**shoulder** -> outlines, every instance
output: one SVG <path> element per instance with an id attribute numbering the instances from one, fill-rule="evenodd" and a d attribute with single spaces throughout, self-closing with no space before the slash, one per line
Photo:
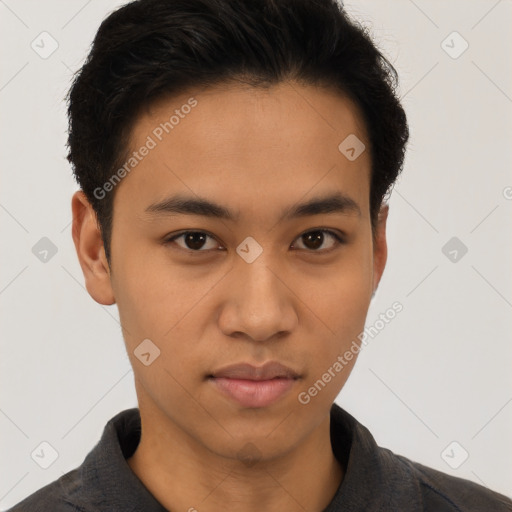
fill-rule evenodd
<path id="1" fill-rule="evenodd" d="M 453 476 L 423 465 L 399 455 L 393 454 L 394 459 L 416 479 L 419 485 L 424 506 L 426 511 L 480 512 L 512 512 L 512 499 L 469 480 Z"/>
<path id="2" fill-rule="evenodd" d="M 125 459 L 134 452 L 140 438 L 140 414 L 138 408 L 131 408 L 120 412 L 108 421 L 104 428 L 100 440 L 91 450 L 80 465 L 26 497 L 6 512 L 92 512 L 135 509 L 135 503 L 143 503 L 138 509 L 145 510 L 149 508 L 145 506 L 149 503 L 154 506 L 154 499 L 141 482 L 131 470 Z"/>
<path id="3" fill-rule="evenodd" d="M 28 496 L 11 508 L 5 512 L 47 512 L 51 510 L 53 512 L 82 512 L 86 509 L 79 506 L 70 498 L 74 491 L 78 485 L 77 471 L 76 469 L 67 473 L 58 479 L 44 486 Z"/>
<path id="4" fill-rule="evenodd" d="M 404 510 L 414 512 L 512 512 L 512 499 L 469 480 L 452 476 L 421 464 L 378 445 L 369 430 L 346 411 L 334 403 L 332 409 L 331 440 L 334 453 L 346 469 L 344 479 L 333 502 L 333 508 L 328 511 L 341 510 L 391 511 Z M 364 509 L 359 505 L 364 499 Z"/>

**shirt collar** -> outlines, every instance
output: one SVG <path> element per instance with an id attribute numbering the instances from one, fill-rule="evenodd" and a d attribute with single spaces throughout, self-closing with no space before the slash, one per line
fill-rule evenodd
<path id="1" fill-rule="evenodd" d="M 352 512 L 375 512 L 385 510 L 399 510 L 406 502 L 408 512 L 418 512 L 424 510 L 419 498 L 421 494 L 418 481 L 411 476 L 409 467 L 390 451 L 379 447 L 368 430 L 334 402 L 331 408 L 330 434 L 334 454 L 344 468 L 344 477 L 331 502 L 323 512 L 334 512 L 348 510 Z M 140 412 L 137 407 L 120 412 L 106 424 L 101 439 L 88 455 L 78 470 L 81 477 L 82 489 L 74 489 L 80 494 L 82 503 L 87 497 L 87 504 L 99 510 L 120 511 L 127 512 L 141 510 L 148 512 L 166 512 L 165 508 L 158 502 L 131 469 L 126 461 L 134 452 L 140 440 L 141 427 Z"/>
<path id="2" fill-rule="evenodd" d="M 93 510 L 115 512 L 131 512 L 143 510 L 147 512 L 167 512 L 165 508 L 158 502 L 131 469 L 126 460 L 133 454 L 140 440 L 141 430 L 140 412 L 138 408 L 123 410 L 106 423 L 101 439 L 85 459 L 80 469 L 83 488 L 79 493 L 87 498 L 88 505 L 93 505 Z"/>
<path id="3" fill-rule="evenodd" d="M 345 475 L 333 499 L 324 512 L 332 512 L 349 510 L 353 512 L 378 512 L 386 510 L 403 510 L 405 503 L 409 512 L 419 512 L 424 510 L 421 500 L 421 491 L 418 480 L 412 476 L 410 467 L 402 462 L 397 456 L 387 449 L 379 447 L 369 430 L 343 409 L 334 403 L 331 409 L 331 442 L 335 456 L 345 468 Z"/>

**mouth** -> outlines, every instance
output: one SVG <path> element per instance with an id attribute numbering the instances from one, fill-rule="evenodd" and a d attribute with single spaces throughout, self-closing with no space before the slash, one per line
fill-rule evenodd
<path id="1" fill-rule="evenodd" d="M 238 364 L 225 367 L 207 376 L 207 380 L 212 383 L 219 392 L 244 407 L 251 408 L 259 408 L 268 406 L 278 401 L 286 395 L 300 378 L 299 374 L 293 370 L 273 360 L 260 367 L 256 367 L 247 363 Z"/>

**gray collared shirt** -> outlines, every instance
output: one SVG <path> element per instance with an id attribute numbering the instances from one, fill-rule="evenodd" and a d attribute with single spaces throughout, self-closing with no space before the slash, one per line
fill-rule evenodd
<path id="1" fill-rule="evenodd" d="M 399 511 L 416 512 L 512 512 L 512 500 L 475 483 L 448 475 L 417 463 L 378 446 L 370 432 L 337 404 L 333 404 L 331 411 L 331 441 L 334 454 L 345 469 L 344 478 L 331 502 L 323 512 L 395 512 Z M 120 412 L 106 424 L 101 439 L 86 457 L 81 465 L 27 497 L 7 512 L 166 512 L 165 508 L 156 500 L 131 469 L 126 461 L 134 452 L 140 440 L 141 428 L 140 413 L 138 407 Z"/>

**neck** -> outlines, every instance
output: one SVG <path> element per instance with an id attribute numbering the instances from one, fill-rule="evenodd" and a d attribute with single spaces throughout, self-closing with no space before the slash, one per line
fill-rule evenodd
<path id="1" fill-rule="evenodd" d="M 325 509 L 333 498 L 343 478 L 343 469 L 333 454 L 330 439 L 330 415 L 326 416 L 308 436 L 284 455 L 270 460 L 244 461 L 223 457 L 199 443 L 171 422 L 166 422 L 165 427 L 153 417 L 149 418 L 141 408 L 142 428 L 141 438 L 135 453 L 127 461 L 132 470 L 156 499 L 169 511 L 175 510 L 219 512 L 227 510 L 236 510 L 242 512 L 265 511 L 270 512 L 286 510 L 291 512 L 309 510 L 320 511 Z"/>

